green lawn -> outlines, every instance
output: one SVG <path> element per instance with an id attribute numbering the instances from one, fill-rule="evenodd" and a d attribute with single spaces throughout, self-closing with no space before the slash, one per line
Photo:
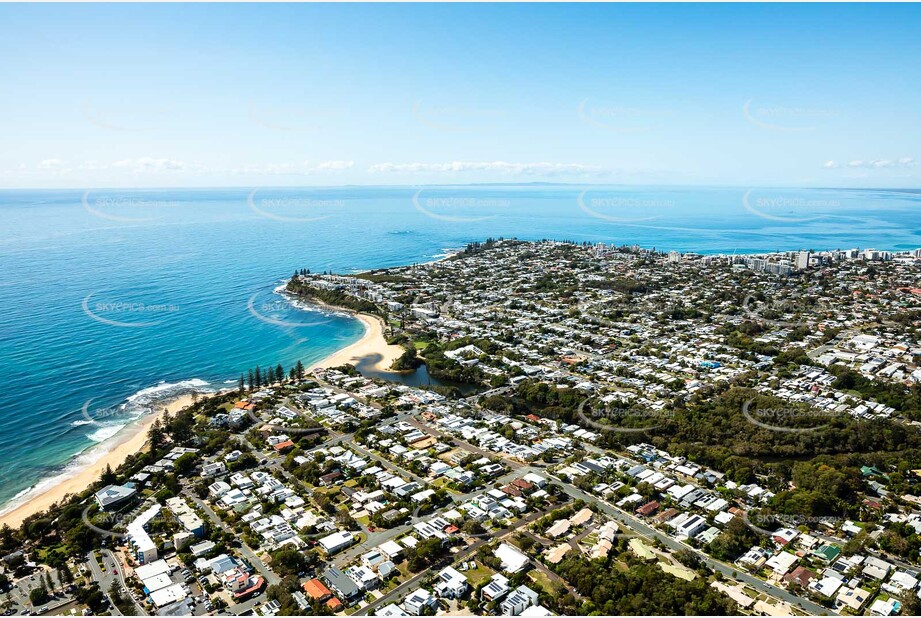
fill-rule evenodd
<path id="1" fill-rule="evenodd" d="M 528 577 L 542 588 L 546 593 L 551 594 L 554 590 L 554 585 L 548 576 L 544 573 L 533 568 L 528 574 Z"/>
<path id="2" fill-rule="evenodd" d="M 493 570 L 477 562 L 477 568 L 461 572 L 466 576 L 470 585 L 474 588 L 480 584 L 486 582 L 493 576 L 494 572 Z"/>

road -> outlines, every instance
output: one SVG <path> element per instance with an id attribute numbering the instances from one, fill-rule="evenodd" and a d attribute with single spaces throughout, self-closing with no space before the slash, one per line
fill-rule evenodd
<path id="1" fill-rule="evenodd" d="M 360 446 L 353 441 L 349 443 L 348 448 L 352 449 L 365 456 L 373 459 L 386 468 L 402 476 L 408 476 L 414 481 L 418 483 L 424 488 L 429 482 L 415 474 Z"/>
<path id="2" fill-rule="evenodd" d="M 834 348 L 840 343 L 857 335 L 860 331 L 849 330 L 839 332 L 835 337 L 825 344 L 818 347 L 807 353 L 807 356 L 811 359 L 815 359 Z"/>
<path id="3" fill-rule="evenodd" d="M 255 553 L 248 545 L 240 541 L 240 546 L 239 550 L 245 560 L 259 572 L 270 586 L 278 584 L 281 580 Z M 210 520 L 224 532 L 233 534 L 233 530 L 228 526 L 210 506 L 191 491 L 187 490 L 183 494 L 190 499 L 204 511 Z"/>
<path id="4" fill-rule="evenodd" d="M 443 433 L 427 425 L 416 419 L 412 419 L 407 421 L 414 427 L 427 434 L 440 439 L 447 439 L 452 440 L 458 444 L 465 450 L 485 457 L 498 457 L 502 458 L 504 463 L 515 469 L 525 468 L 525 464 L 515 460 L 503 457 L 498 453 L 477 447 L 454 436 Z"/>
<path id="5" fill-rule="evenodd" d="M 522 474 L 532 472 L 555 480 L 570 497 L 580 499 L 589 504 L 594 504 L 611 517 L 645 537 L 658 539 L 666 546 L 673 550 L 688 549 L 694 552 L 708 567 L 725 575 L 731 579 L 743 582 L 759 591 L 817 615 L 828 615 L 833 614 L 830 610 L 809 600 L 793 594 L 784 589 L 772 585 L 733 566 L 714 559 L 707 554 L 675 539 L 658 530 L 647 525 L 642 521 L 595 496 L 582 491 L 545 470 L 504 458 L 503 461 Z M 478 454 L 493 456 L 498 454 L 474 446 L 456 438 L 452 437 L 462 448 Z M 442 433 L 416 420 L 409 422 L 421 430 L 438 437 L 444 437 Z"/>
<path id="6" fill-rule="evenodd" d="M 646 524 L 640 520 L 597 497 L 588 494 L 552 475 L 548 475 L 561 484 L 563 491 L 575 499 L 580 499 L 588 503 L 592 503 L 606 514 L 643 536 L 657 539 L 664 545 L 673 551 L 688 549 L 694 552 L 710 569 L 721 573 L 730 579 L 744 583 L 759 591 L 816 615 L 834 615 L 829 609 L 777 587 L 747 573 L 739 568 L 714 559 L 708 555 Z"/>
<path id="7" fill-rule="evenodd" d="M 100 589 L 105 595 L 111 606 L 111 612 L 115 615 L 123 615 L 117 607 L 108 593 L 109 590 L 116 580 L 110 564 L 104 573 L 97 561 L 94 552 L 90 551 L 87 555 L 87 559 L 86 563 L 89 568 L 92 580 L 98 583 Z M 103 559 L 105 562 L 105 555 Z"/>
<path id="8" fill-rule="evenodd" d="M 455 554 L 450 554 L 448 558 L 433 566 L 423 570 L 419 573 L 380 598 L 357 611 L 352 615 L 365 615 L 380 607 L 396 601 L 416 586 L 423 579 L 431 576 L 432 571 L 449 565 L 465 559 L 474 554 L 484 545 L 505 537 L 520 528 L 526 526 L 547 514 L 553 508 L 548 508 L 531 514 L 512 525 L 499 531 L 487 538 L 480 538 L 471 545 Z"/>
<path id="9" fill-rule="evenodd" d="M 342 552 L 336 556 L 335 563 L 339 568 L 343 567 L 362 554 L 378 546 L 382 543 L 396 538 L 410 531 L 413 524 L 429 519 L 434 516 L 434 512 L 420 516 L 413 515 L 408 522 L 396 527 L 387 529 L 378 529 L 373 532 L 368 532 L 365 541 Z M 462 504 L 476 495 L 480 495 L 483 491 L 472 491 L 466 493 L 458 494 L 452 493 L 448 494 L 453 504 Z M 519 474 L 514 470 L 494 479 L 497 483 L 506 483 L 518 478 Z M 444 506 L 437 510 L 442 511 L 448 507 Z"/>
<path id="10" fill-rule="evenodd" d="M 117 571 L 118 583 L 121 587 L 124 596 L 131 600 L 141 616 L 146 616 L 148 615 L 144 607 L 135 600 L 129 589 L 124 577 L 124 565 L 119 562 L 114 554 L 109 549 L 101 549 L 104 561 L 108 557 L 110 565 L 116 565 L 109 570 Z"/>
<path id="11" fill-rule="evenodd" d="M 830 610 L 813 602 L 770 584 L 733 566 L 714 559 L 708 555 L 646 524 L 632 515 L 596 497 L 585 492 L 539 468 L 503 457 L 503 462 L 512 468 L 512 474 L 518 475 L 531 472 L 549 477 L 556 481 L 567 495 L 574 499 L 580 499 L 587 503 L 597 505 L 598 509 L 636 533 L 649 539 L 657 539 L 666 547 L 674 551 L 685 549 L 692 551 L 712 570 L 721 573 L 730 579 L 744 583 L 758 591 L 816 615 L 831 615 Z M 416 419 L 409 411 L 389 420 L 384 424 L 392 424 L 408 418 L 411 425 L 423 432 L 434 437 L 450 439 L 469 452 L 488 457 L 502 456 L 497 453 L 477 447 L 453 436 L 443 433 Z M 398 598 L 421 580 L 431 570 L 426 570 L 405 582 L 373 603 L 359 611 L 355 615 L 363 615 Z M 419 477 L 351 442 L 349 447 L 389 468 L 418 481 L 423 481 Z M 481 539 L 470 547 L 453 556 L 452 561 L 462 560 L 484 544 L 508 533 L 512 529 L 505 529 L 487 539 Z M 350 549 L 336 560 L 336 564 L 345 564 L 371 546 L 367 541 L 361 545 Z M 402 526 L 381 533 L 374 540 L 376 544 L 399 535 L 407 526 Z M 324 444 L 341 442 L 346 436 L 340 435 L 327 440 Z M 526 522 L 519 522 L 513 529 L 526 525 Z"/>

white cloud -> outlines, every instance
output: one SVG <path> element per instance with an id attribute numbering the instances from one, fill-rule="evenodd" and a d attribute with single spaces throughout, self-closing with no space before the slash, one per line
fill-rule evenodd
<path id="1" fill-rule="evenodd" d="M 63 175 L 76 172 L 88 176 L 106 172 L 110 175 L 125 177 L 150 174 L 177 174 L 203 176 L 212 176 L 224 174 L 239 175 L 310 175 L 335 174 L 355 168 L 355 162 L 348 160 L 329 160 L 312 163 L 308 161 L 289 163 L 267 164 L 250 164 L 235 168 L 211 167 L 198 163 L 191 163 L 170 158 L 140 157 L 113 161 L 87 160 L 70 168 L 62 159 L 46 159 L 30 168 L 24 164 L 19 165 L 18 172 L 47 177 Z M 3 170 L 3 174 L 10 175 L 18 170 Z"/>
<path id="2" fill-rule="evenodd" d="M 297 163 L 263 164 L 256 164 L 246 165 L 231 171 L 235 174 L 256 174 L 279 175 L 307 175 L 325 173 L 334 173 L 354 168 L 354 161 L 336 160 L 330 160 L 313 164 L 308 161 Z"/>
<path id="3" fill-rule="evenodd" d="M 173 171 L 179 171 L 185 169 L 186 165 L 181 161 L 165 158 L 161 158 L 141 157 L 143 158 L 119 160 L 113 163 L 111 167 L 127 169 L 135 173 L 150 172 Z"/>
<path id="4" fill-rule="evenodd" d="M 551 163 L 547 162 L 525 163 L 513 163 L 502 161 L 482 162 L 456 161 L 448 163 L 408 163 L 400 164 L 387 162 L 371 165 L 368 171 L 372 173 L 426 173 L 437 172 L 446 173 L 480 171 L 485 172 L 494 172 L 507 175 L 582 175 L 603 173 L 604 169 L 599 166 L 574 163 Z"/>
<path id="5" fill-rule="evenodd" d="M 350 169 L 354 167 L 354 161 L 338 161 L 334 160 L 332 161 L 326 161 L 317 165 L 317 171 L 338 171 Z"/>
<path id="6" fill-rule="evenodd" d="M 890 159 L 860 160 L 849 161 L 848 166 L 852 168 L 865 168 L 872 169 L 906 167 L 912 167 L 917 164 L 912 157 L 904 157 L 903 158 L 891 160 Z"/>
<path id="7" fill-rule="evenodd" d="M 108 169 L 109 166 L 96 160 L 86 160 L 76 168 L 80 170 L 93 171 Z"/>
<path id="8" fill-rule="evenodd" d="M 911 157 L 903 157 L 896 159 L 882 159 L 864 160 L 860 159 L 852 160 L 846 163 L 840 163 L 834 160 L 828 160 L 823 164 L 823 168 L 828 169 L 839 169 L 843 168 L 858 169 L 914 168 L 920 164 Z"/>

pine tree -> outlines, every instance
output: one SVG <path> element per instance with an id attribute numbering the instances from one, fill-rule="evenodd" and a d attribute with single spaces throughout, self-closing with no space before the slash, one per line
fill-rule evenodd
<path id="1" fill-rule="evenodd" d="M 275 381 L 279 383 L 283 382 L 284 380 L 285 373 L 282 365 L 280 363 L 276 365 L 275 372 Z"/>
<path id="2" fill-rule="evenodd" d="M 162 424 L 161 425 L 160 419 L 155 419 L 153 423 L 152 423 L 148 432 L 148 438 L 154 451 L 161 446 L 164 440 L 165 436 Z"/>
<path id="3" fill-rule="evenodd" d="M 260 367 L 257 365 L 255 369 L 255 383 L 257 387 L 257 388 L 261 386 L 262 386 L 262 382 L 261 371 Z"/>
<path id="4" fill-rule="evenodd" d="M 254 373 L 252 369 L 249 369 L 248 374 L 248 378 L 249 390 L 252 391 L 254 390 Z"/>
<path id="5" fill-rule="evenodd" d="M 245 388 L 245 381 L 244 376 L 241 372 L 238 385 L 239 391 L 240 396 L 242 396 L 244 392 Z"/>
<path id="6" fill-rule="evenodd" d="M 302 380 L 304 376 L 304 367 L 301 361 L 299 360 L 298 360 L 295 367 L 296 373 L 298 380 Z"/>
<path id="7" fill-rule="evenodd" d="M 108 463 L 100 478 L 101 482 L 105 485 L 109 485 L 113 484 L 116 480 L 116 476 L 111 467 Z"/>

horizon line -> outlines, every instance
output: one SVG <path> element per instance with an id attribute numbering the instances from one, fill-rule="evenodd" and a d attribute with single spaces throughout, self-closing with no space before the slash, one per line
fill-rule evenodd
<path id="1" fill-rule="evenodd" d="M 434 183 L 388 184 L 366 184 L 350 183 L 334 185 L 269 185 L 263 184 L 195 186 L 97 186 L 47 187 L 28 186 L 24 187 L 0 187 L 0 191 L 79 191 L 138 190 L 150 191 L 155 190 L 193 190 L 262 189 L 334 189 L 357 188 L 404 188 L 409 189 L 431 187 L 606 187 L 641 188 L 700 189 L 775 189 L 817 191 L 860 191 L 921 192 L 921 187 L 879 187 L 875 186 L 857 187 L 774 185 L 732 184 L 645 184 L 555 182 L 533 181 L 527 182 Z"/>

